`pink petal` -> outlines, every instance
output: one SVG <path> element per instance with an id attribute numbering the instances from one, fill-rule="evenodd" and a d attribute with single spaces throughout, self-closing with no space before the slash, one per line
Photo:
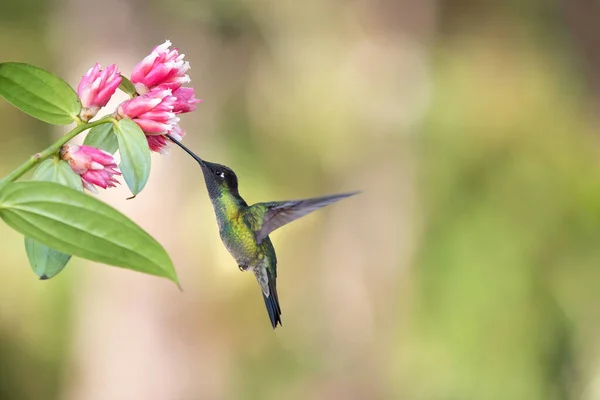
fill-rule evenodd
<path id="1" fill-rule="evenodd" d="M 145 96 L 136 97 L 121 104 L 122 112 L 125 116 L 126 115 L 131 118 L 137 117 L 139 115 L 149 111 L 161 103 L 162 99 L 158 98 L 150 98 Z"/>
<path id="2" fill-rule="evenodd" d="M 169 131 L 172 127 L 172 125 L 151 120 L 139 119 L 134 119 L 134 120 L 146 134 L 163 134 Z"/>

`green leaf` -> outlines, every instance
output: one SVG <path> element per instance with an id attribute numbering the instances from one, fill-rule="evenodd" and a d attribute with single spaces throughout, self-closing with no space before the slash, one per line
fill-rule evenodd
<path id="1" fill-rule="evenodd" d="M 41 181 L 56 182 L 80 191 L 83 191 L 82 181 L 80 176 L 73 171 L 71 167 L 66 161 L 54 158 L 46 160 L 39 165 L 33 175 L 32 180 L 37 181 Z"/>
<path id="2" fill-rule="evenodd" d="M 38 119 L 51 124 L 65 125 L 77 120 L 82 107 L 74 90 L 62 79 L 43 69 L 28 64 L 12 62 L 0 63 L 0 96 L 24 112 Z"/>
<path id="3" fill-rule="evenodd" d="M 34 272 L 42 279 L 49 279 L 58 274 L 66 265 L 70 259 L 71 255 L 60 252 L 30 238 L 31 237 L 25 237 L 25 247 L 29 262 Z M 81 192 L 83 190 L 81 177 L 74 172 L 67 162 L 56 158 L 52 158 L 46 160 L 39 165 L 32 178 L 35 181 L 46 181 L 59 183 L 77 190 Z"/>
<path id="4" fill-rule="evenodd" d="M 124 92 L 125 93 L 131 96 L 137 95 L 137 92 L 135 87 L 131 81 L 127 78 L 125 76 L 121 75 L 122 80 L 121 83 L 118 88 Z"/>
<path id="5" fill-rule="evenodd" d="M 86 136 L 84 140 L 83 144 L 104 150 L 112 154 L 114 154 L 118 149 L 119 145 L 115 134 L 113 129 L 115 124 L 109 123 L 99 125 L 92 128 Z"/>
<path id="6" fill-rule="evenodd" d="M 136 123 L 129 119 L 121 119 L 115 127 L 115 132 L 117 136 L 121 161 L 119 166 L 124 179 L 133 195 L 137 195 L 143 189 L 147 182 L 150 173 L 151 161 L 150 150 L 145 135 L 141 129 Z"/>
<path id="7" fill-rule="evenodd" d="M 158 242 L 123 214 L 95 198 L 59 184 L 47 182 L 30 182 L 9 183 L 0 192 L 0 218 L 18 232 L 58 251 L 101 263 L 130 269 L 170 279 L 177 283 L 178 281 L 173 265 L 167 253 Z"/>
<path id="8" fill-rule="evenodd" d="M 33 239 L 26 237 L 25 240 L 25 248 L 31 266 L 34 272 L 42 279 L 49 279 L 53 277 L 63 270 L 66 265 L 72 256 L 53 249 Z"/>

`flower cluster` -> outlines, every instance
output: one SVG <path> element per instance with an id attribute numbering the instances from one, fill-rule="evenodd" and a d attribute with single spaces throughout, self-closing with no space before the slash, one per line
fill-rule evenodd
<path id="1" fill-rule="evenodd" d="M 189 62 L 184 61 L 185 54 L 179 54 L 178 49 L 170 49 L 172 43 L 168 41 L 156 47 L 153 51 L 134 67 L 130 80 L 136 91 L 132 98 L 121 103 L 113 114 L 116 119 L 128 118 L 137 123 L 145 134 L 150 150 L 166 155 L 168 143 L 165 134 L 181 141 L 185 133 L 179 126 L 179 115 L 193 111 L 201 100 L 195 98 L 194 88 L 182 86 L 191 81 L 187 73 L 190 68 Z M 75 172 L 81 175 L 84 187 L 95 192 L 95 185 L 103 188 L 112 187 L 117 183 L 113 175 L 120 175 L 112 155 L 89 146 L 65 146 L 61 152 L 62 157 L 69 162 Z M 97 63 L 82 77 L 77 89 L 82 106 L 80 117 L 85 123 L 97 114 L 100 109 L 106 105 L 121 83 L 123 79 L 114 63 L 103 70 Z"/>
<path id="2" fill-rule="evenodd" d="M 133 68 L 131 80 L 140 96 L 126 101 L 118 107 L 116 118 L 130 118 L 140 126 L 146 135 L 151 150 L 162 153 L 166 153 L 166 141 L 163 135 L 170 134 L 174 137 L 179 138 L 183 137 L 184 133 L 178 125 L 179 119 L 178 115 L 194 111 L 199 100 L 195 98 L 194 89 L 181 85 L 191 82 L 187 72 L 190 68 L 189 63 L 184 60 L 184 54 L 180 54 L 176 48 L 171 50 L 171 42 L 167 41 L 159 46 Z"/>
<path id="3" fill-rule="evenodd" d="M 97 194 L 96 185 L 105 189 L 109 187 L 115 187 L 118 182 L 113 176 L 120 175 L 115 160 L 111 154 L 105 151 L 90 146 L 80 145 L 82 146 L 66 144 L 61 149 L 61 158 L 69 163 L 74 172 L 81 176 L 83 185 L 87 189 Z"/>

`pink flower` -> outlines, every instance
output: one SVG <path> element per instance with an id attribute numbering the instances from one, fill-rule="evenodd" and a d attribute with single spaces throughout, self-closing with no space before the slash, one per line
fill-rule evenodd
<path id="1" fill-rule="evenodd" d="M 119 86 L 122 79 L 117 67 L 115 64 L 109 65 L 105 70 L 100 70 L 100 66 L 97 62 L 82 78 L 76 90 L 82 104 L 83 108 L 80 114 L 81 119 L 86 122 L 95 116 L 100 109 L 106 105 Z"/>
<path id="2" fill-rule="evenodd" d="M 160 85 L 164 88 L 175 90 L 185 83 L 190 82 L 187 72 L 190 68 L 189 62 L 183 60 L 185 56 L 184 54 L 179 54 L 177 49 L 169 50 L 171 43 L 168 39 L 165 43 L 154 48 L 150 55 L 146 56 L 143 60 L 134 67 L 131 77 L 132 82 L 136 88 L 137 92 L 142 95 Z"/>
<path id="3" fill-rule="evenodd" d="M 129 118 L 138 124 L 146 135 L 149 147 L 152 151 L 167 154 L 169 139 L 162 135 L 169 134 L 178 139 L 182 138 L 185 133 L 178 125 L 179 119 L 178 114 L 186 113 L 196 110 L 196 105 L 202 101 L 195 98 L 194 88 L 182 87 L 182 85 L 191 81 L 187 73 L 190 68 L 189 62 L 184 61 L 185 54 L 179 54 L 178 49 L 170 49 L 172 43 L 168 41 L 154 48 L 152 52 L 135 66 L 131 75 L 131 80 L 140 96 L 135 97 L 123 103 L 119 106 L 115 115 L 116 119 Z"/>
<path id="4" fill-rule="evenodd" d="M 149 135 L 159 135 L 168 133 L 180 121 L 173 109 L 178 99 L 171 94 L 169 89 L 153 90 L 144 95 L 135 97 L 122 103 L 117 110 L 116 117 L 119 119 L 127 117 L 136 122 L 145 133 Z"/>
<path id="5" fill-rule="evenodd" d="M 169 141 L 165 136 L 161 135 L 146 135 L 146 139 L 147 139 L 150 150 L 164 155 L 168 154 L 168 145 Z M 178 126 L 175 126 L 172 131 L 168 133 L 177 140 L 181 140 L 185 136 L 185 132 Z"/>
<path id="6" fill-rule="evenodd" d="M 118 182 L 113 175 L 121 175 L 117 169 L 117 165 L 113 157 L 110 153 L 104 151 L 93 147 L 82 145 L 64 145 L 61 149 L 61 158 L 69 163 L 74 172 L 81 176 L 83 187 L 97 194 L 95 185 L 106 189 L 109 187 L 115 187 Z"/>
<path id="7" fill-rule="evenodd" d="M 173 111 L 178 114 L 181 113 L 187 113 L 196 110 L 196 104 L 202 102 L 202 100 L 196 99 L 194 96 L 194 89 L 186 87 L 181 87 L 174 91 L 173 90 L 173 95 L 177 100 L 174 106 Z"/>

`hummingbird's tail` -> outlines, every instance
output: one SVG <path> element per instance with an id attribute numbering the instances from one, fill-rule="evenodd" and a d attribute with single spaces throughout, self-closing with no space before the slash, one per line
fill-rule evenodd
<path id="1" fill-rule="evenodd" d="M 269 316 L 273 329 L 275 329 L 278 323 L 282 327 L 281 315 L 281 311 L 278 298 L 275 279 L 270 279 L 268 284 L 270 293 L 268 297 L 263 293 L 263 296 L 265 303 Z"/>

